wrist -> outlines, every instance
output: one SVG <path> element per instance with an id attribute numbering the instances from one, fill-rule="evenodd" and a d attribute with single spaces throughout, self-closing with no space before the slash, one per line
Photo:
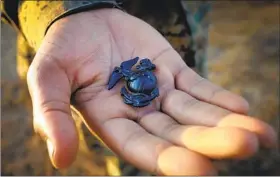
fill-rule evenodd
<path id="1" fill-rule="evenodd" d="M 22 31 L 30 45 L 37 51 L 46 33 L 51 25 L 55 22 L 60 19 L 76 13 L 83 12 L 89 10 L 104 8 L 111 8 L 115 7 L 120 8 L 115 0 L 89 0 L 85 1 L 36 1 L 22 1 L 20 5 L 19 12 L 19 19 L 21 31 Z"/>

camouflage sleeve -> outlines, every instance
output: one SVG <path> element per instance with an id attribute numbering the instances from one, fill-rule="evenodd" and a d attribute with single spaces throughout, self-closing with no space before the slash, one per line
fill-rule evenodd
<path id="1" fill-rule="evenodd" d="M 117 0 L 84 0 L 76 1 L 78 0 L 68 1 L 61 1 L 47 0 L 43 1 L 13 0 L 2 0 L 1 3 L 1 10 L 5 15 L 5 19 L 8 23 L 13 25 L 20 32 L 24 35 L 29 44 L 36 50 L 39 46 L 48 28 L 57 20 L 63 17 L 76 13 L 88 10 L 96 9 L 101 8 L 120 8 Z"/>
<path id="2" fill-rule="evenodd" d="M 210 23 L 209 15 L 212 9 L 212 3 L 209 1 L 203 1 L 199 0 L 197 1 L 182 1 L 182 4 L 186 14 L 187 19 L 187 23 L 188 23 L 191 29 L 191 46 L 194 51 L 196 51 L 195 58 L 196 67 L 196 71 L 203 77 L 207 78 L 208 73 L 207 68 L 207 51 L 208 41 L 209 21 Z"/>

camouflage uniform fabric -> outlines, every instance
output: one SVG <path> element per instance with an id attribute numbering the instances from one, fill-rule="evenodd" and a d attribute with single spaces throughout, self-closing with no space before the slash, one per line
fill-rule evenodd
<path id="1" fill-rule="evenodd" d="M 172 1 L 166 0 L 156 0 L 152 1 L 146 0 L 129 0 L 122 2 L 111 0 L 66 1 L 21 1 L 19 4 L 18 1 L 7 0 L 2 2 L 3 19 L 13 26 L 18 31 L 17 52 L 17 70 L 22 83 L 26 85 L 26 76 L 28 68 L 49 26 L 55 21 L 68 15 L 88 10 L 106 7 L 113 8 L 118 8 L 145 21 L 155 28 L 166 38 L 182 57 L 186 64 L 196 70 L 202 77 L 207 77 L 207 58 L 206 51 L 208 36 L 208 19 L 206 18 L 210 8 L 208 3 L 197 1 L 182 1 L 176 0 Z M 107 175 L 150 175 L 147 173 L 139 170 L 123 161 L 101 143 L 96 136 L 92 136 L 79 119 L 79 114 L 73 111 L 74 118 L 79 129 L 81 142 L 89 152 L 102 153 L 105 159 Z M 36 23 L 37 29 L 32 28 L 32 24 Z"/>
<path id="2" fill-rule="evenodd" d="M 195 59 L 196 65 L 196 70 L 199 74 L 205 78 L 207 78 L 207 51 L 208 37 L 209 19 L 209 15 L 208 15 L 211 9 L 211 5 L 210 2 L 204 1 L 182 1 L 183 8 L 184 8 L 187 20 L 192 32 L 192 36 L 191 42 L 192 40 L 191 48 L 196 51 Z"/>

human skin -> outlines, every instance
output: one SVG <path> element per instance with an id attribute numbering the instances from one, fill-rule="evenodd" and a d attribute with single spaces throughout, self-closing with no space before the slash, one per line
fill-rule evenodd
<path id="1" fill-rule="evenodd" d="M 209 159 L 242 159 L 247 158 L 255 154 L 260 146 L 271 148 L 276 146 L 276 133 L 269 125 L 259 120 L 246 116 L 249 107 L 247 102 L 241 97 L 230 92 L 202 78 L 186 65 L 179 55 L 163 37 L 154 29 L 146 23 L 117 9 L 102 9 L 75 14 L 58 20 L 50 27 L 28 71 L 28 85 L 32 100 L 34 117 L 34 127 L 36 132 L 43 136 L 47 143 L 51 161 L 56 168 L 67 168 L 75 159 L 79 143 L 77 129 L 71 115 L 70 103 L 80 112 L 88 128 L 96 133 L 115 153 L 140 169 L 163 175 L 214 175 L 218 173 Z M 119 66 L 122 61 L 128 60 L 137 56 L 150 58 L 157 67 L 155 74 L 158 79 L 158 87 L 161 95 L 153 101 L 151 105 L 141 108 L 135 108 L 123 103 L 120 92 L 123 82 L 118 83 L 112 90 L 106 89 L 109 77 L 114 67 Z"/>

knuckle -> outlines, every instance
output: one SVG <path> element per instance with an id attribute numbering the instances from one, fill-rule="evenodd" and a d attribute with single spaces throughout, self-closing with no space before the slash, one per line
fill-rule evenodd
<path id="1" fill-rule="evenodd" d="M 49 101 L 45 101 L 40 104 L 40 109 L 41 113 L 46 114 L 46 113 L 55 112 L 61 112 L 67 114 L 71 113 L 70 112 L 70 104 L 68 104 L 68 103 L 56 100 L 47 100 Z"/>
<path id="2" fill-rule="evenodd" d="M 172 91 L 167 92 L 164 96 L 162 100 L 163 100 L 162 109 L 164 110 L 168 110 L 171 106 L 172 108 L 172 105 L 176 104 L 176 96 L 177 98 L 176 90 L 170 90 Z"/>

